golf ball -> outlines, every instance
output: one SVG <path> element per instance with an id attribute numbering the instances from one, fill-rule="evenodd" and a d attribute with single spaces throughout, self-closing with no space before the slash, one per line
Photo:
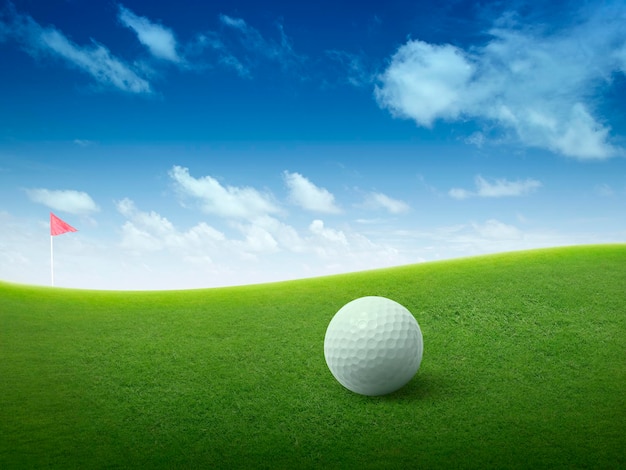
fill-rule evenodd
<path id="1" fill-rule="evenodd" d="M 383 395 L 396 391 L 410 381 L 420 367 L 423 351 L 423 340 L 421 330 L 418 323 L 408 309 L 396 302 L 387 298 L 375 296 L 360 297 L 346 304 L 334 315 L 327 328 L 324 341 L 324 353 L 327 364 L 333 376 L 346 388 L 356 393 L 371 396 Z"/>

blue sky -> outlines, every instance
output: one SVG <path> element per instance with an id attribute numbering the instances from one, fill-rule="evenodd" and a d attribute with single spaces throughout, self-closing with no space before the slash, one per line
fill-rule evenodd
<path id="1" fill-rule="evenodd" d="M 411 1 L 361 2 L 358 9 L 348 2 L 194 2 L 27 0 L 0 4 L 0 279 L 46 285 L 50 280 L 48 217 L 50 210 L 80 231 L 55 237 L 55 285 L 99 289 L 158 289 L 221 286 L 306 277 L 518 249 L 586 243 L 624 242 L 626 235 L 626 2 L 429 2 Z"/>

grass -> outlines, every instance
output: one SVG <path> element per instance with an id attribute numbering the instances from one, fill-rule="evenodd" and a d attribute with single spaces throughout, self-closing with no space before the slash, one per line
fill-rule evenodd
<path id="1" fill-rule="evenodd" d="M 273 284 L 201 290 L 148 292 L 107 292 L 41 288 L 0 283 L 0 468 L 578 468 L 626 468 L 626 244 L 560 248 L 487 256 Z M 418 375 L 400 391 L 384 397 L 361 397 L 341 387 L 328 372 L 323 355 L 323 338 L 329 321 L 342 304 L 364 295 L 384 295 L 408 307 L 419 321 L 424 337 L 424 358 Z"/>

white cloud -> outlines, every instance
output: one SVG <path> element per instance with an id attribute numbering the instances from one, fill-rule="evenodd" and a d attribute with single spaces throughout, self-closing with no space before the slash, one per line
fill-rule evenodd
<path id="1" fill-rule="evenodd" d="M 320 219 L 315 219 L 309 226 L 310 235 L 306 237 L 308 244 L 308 251 L 314 253 L 320 260 L 325 261 L 324 270 L 326 274 L 354 271 L 361 269 L 370 269 L 374 267 L 383 267 L 401 264 L 409 262 L 410 258 L 395 247 L 382 241 L 374 241 L 363 234 L 352 230 L 347 227 L 341 230 L 329 227 Z"/>
<path id="2" fill-rule="evenodd" d="M 347 246 L 348 242 L 345 235 L 342 231 L 326 228 L 322 220 L 316 219 L 310 224 L 309 229 L 311 232 L 322 239 L 345 246 Z"/>
<path id="3" fill-rule="evenodd" d="M 176 62 L 180 62 L 181 59 L 177 51 L 177 42 L 173 32 L 168 28 L 161 25 L 150 22 L 147 18 L 138 16 L 128 9 L 120 5 L 119 8 L 119 20 L 126 26 L 134 31 L 137 35 L 139 41 L 148 48 L 152 55 L 160 59 Z"/>
<path id="4" fill-rule="evenodd" d="M 69 213 L 80 215 L 84 215 L 99 211 L 99 208 L 93 200 L 87 193 L 73 190 L 52 190 L 41 188 L 25 189 L 29 198 L 34 202 L 42 204 L 52 209 Z"/>
<path id="5" fill-rule="evenodd" d="M 122 236 L 121 247 L 134 253 L 140 253 L 167 250 L 172 250 L 184 255 L 196 254 L 200 252 L 203 256 L 209 256 L 219 249 L 216 247 L 226 240 L 224 234 L 203 222 L 196 225 L 185 232 L 178 231 L 168 219 L 153 211 L 147 212 L 138 209 L 132 200 L 126 198 L 116 203 L 118 212 L 128 219 L 122 227 Z"/>
<path id="6" fill-rule="evenodd" d="M 425 260 L 455 258 L 461 256 L 470 256 L 483 254 L 580 243 L 589 243 L 589 234 L 571 233 L 562 234 L 543 229 L 522 230 L 516 226 L 491 217 L 484 221 L 475 221 L 449 226 L 441 226 L 428 230 L 412 232 L 408 231 L 399 234 L 405 241 L 405 247 L 410 246 L 416 247 L 415 255 Z"/>
<path id="7" fill-rule="evenodd" d="M 92 44 L 88 46 L 80 46 L 70 41 L 59 31 L 53 27 L 43 28 L 29 16 L 17 13 L 9 7 L 7 17 L 9 21 L 0 25 L 5 31 L 5 35 L 14 39 L 23 45 L 28 53 L 36 59 L 44 54 L 63 59 L 70 65 L 88 74 L 100 84 L 114 87 L 120 90 L 132 93 L 151 93 L 150 83 L 143 78 L 130 66 L 120 59 L 111 54 L 107 48 L 92 40 Z"/>
<path id="8" fill-rule="evenodd" d="M 530 193 L 543 185 L 538 180 L 530 179 L 514 181 L 509 181 L 505 179 L 498 179 L 492 184 L 479 175 L 475 179 L 477 190 L 474 192 L 459 188 L 454 188 L 450 190 L 448 194 L 453 198 L 462 200 L 473 196 L 484 197 L 508 197 L 521 196 Z"/>
<path id="9" fill-rule="evenodd" d="M 466 199 L 472 196 L 474 194 L 473 193 L 464 189 L 458 188 L 452 188 L 449 192 L 450 197 L 460 200 Z"/>
<path id="10" fill-rule="evenodd" d="M 478 190 L 478 196 L 485 197 L 495 197 L 520 196 L 528 193 L 542 186 L 541 182 L 533 179 L 520 180 L 516 181 L 509 181 L 505 179 L 498 179 L 492 184 L 487 181 L 479 175 L 476 178 L 476 183 Z"/>
<path id="11" fill-rule="evenodd" d="M 494 219 L 489 219 L 484 224 L 472 223 L 473 228 L 480 236 L 488 239 L 505 240 L 518 239 L 522 237 L 522 232 L 515 226 L 506 224 Z"/>
<path id="12" fill-rule="evenodd" d="M 202 210 L 225 218 L 240 219 L 250 219 L 257 216 L 279 213 L 280 209 L 275 203 L 271 194 L 262 192 L 249 187 L 222 186 L 217 180 L 210 176 L 195 178 L 191 176 L 188 169 L 175 165 L 169 172 L 170 177 L 175 181 L 177 188 L 182 195 L 199 200 Z"/>
<path id="13" fill-rule="evenodd" d="M 325 213 L 340 213 L 341 209 L 336 205 L 334 196 L 327 189 L 318 187 L 305 177 L 296 172 L 292 173 L 285 171 L 283 174 L 285 182 L 289 190 L 289 198 L 291 202 L 307 210 Z"/>
<path id="14" fill-rule="evenodd" d="M 612 73 L 624 72 L 626 30 L 623 26 L 624 8 L 613 11 L 607 7 L 600 7 L 568 29 L 548 32 L 539 27 L 527 28 L 495 28 L 488 32 L 492 38 L 485 45 L 462 49 L 448 44 L 436 45 L 417 40 L 410 40 L 398 49 L 387 68 L 380 76 L 375 96 L 380 106 L 390 111 L 393 116 L 414 120 L 420 126 L 431 127 L 436 120 L 462 120 L 473 119 L 500 130 L 500 137 L 512 138 L 527 146 L 542 148 L 566 156 L 581 159 L 603 159 L 626 153 L 611 143 L 610 127 L 595 115 L 594 92 L 610 86 Z M 469 139 L 482 145 L 488 137 L 481 133 Z"/>
<path id="15" fill-rule="evenodd" d="M 246 253 L 270 253 L 278 251 L 278 242 L 270 232 L 265 228 L 257 224 L 251 224 L 243 225 L 239 228 L 245 237 L 244 241 L 236 244 Z"/>
<path id="16" fill-rule="evenodd" d="M 107 48 L 94 42 L 93 47 L 81 47 L 72 43 L 59 32 L 50 28 L 41 33 L 39 46 L 67 60 L 71 64 L 86 72 L 99 82 L 104 84 L 111 85 L 121 90 L 136 93 L 151 93 L 150 84 L 136 73 L 121 60 L 111 55 Z"/>
<path id="17" fill-rule="evenodd" d="M 393 214 L 398 214 L 407 212 L 410 210 L 410 206 L 403 201 L 392 198 L 382 193 L 376 192 L 370 192 L 367 196 L 363 205 L 369 209 L 383 209 Z"/>
<path id="18" fill-rule="evenodd" d="M 295 228 L 270 216 L 261 216 L 254 219 L 253 224 L 261 228 L 271 235 L 281 249 L 296 253 L 300 253 L 306 251 L 307 247 L 307 241 L 300 236 Z"/>
<path id="19" fill-rule="evenodd" d="M 376 87 L 375 95 L 380 105 L 388 110 L 396 117 L 413 119 L 420 125 L 430 127 L 437 118 L 454 119 L 458 117 L 464 106 L 465 97 L 463 93 L 474 71 L 474 66 L 466 59 L 462 50 L 450 45 L 433 45 L 420 41 L 411 41 L 400 47 L 393 57 L 390 65 L 380 77 L 381 85 Z"/>
<path id="20" fill-rule="evenodd" d="M 148 213 L 139 211 L 132 200 L 125 198 L 116 204 L 118 211 L 125 217 L 130 219 L 141 228 L 157 235 L 167 235 L 174 232 L 174 227 L 166 218 L 162 217 L 157 213 L 153 211 Z"/>
<path id="21" fill-rule="evenodd" d="M 132 252 L 149 252 L 162 250 L 164 246 L 163 242 L 147 231 L 137 227 L 134 223 L 126 221 L 122 227 L 122 241 L 120 245 L 123 248 Z"/>

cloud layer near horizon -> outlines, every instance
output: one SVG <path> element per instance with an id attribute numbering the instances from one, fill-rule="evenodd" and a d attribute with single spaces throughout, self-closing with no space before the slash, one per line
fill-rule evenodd
<path id="1" fill-rule="evenodd" d="M 557 233 L 540 227 L 532 220 L 533 214 L 524 211 L 464 217 L 455 224 L 428 225 L 421 222 L 423 215 L 404 224 L 401 215 L 422 210 L 415 199 L 406 199 L 416 205 L 414 210 L 406 202 L 384 193 L 342 186 L 340 198 L 301 173 L 276 170 L 276 193 L 256 186 L 233 185 L 208 174 L 192 175 L 186 167 L 172 166 L 169 172 L 169 186 L 175 189 L 185 215 L 181 217 L 181 209 L 165 205 L 143 208 L 128 196 L 115 201 L 117 220 L 107 209 L 96 221 L 95 214 L 101 208 L 92 197 L 81 191 L 38 188 L 24 191 L 32 201 L 77 217 L 64 219 L 81 231 L 58 241 L 59 285 L 119 289 L 200 287 L 270 281 L 376 268 L 444 257 L 466 256 L 472 254 L 606 239 L 597 234 Z M 12 266 L 1 271 L 9 279 L 46 284 L 47 271 L 41 269 L 41 261 L 46 259 L 46 218 L 18 219 L 0 210 L 0 217 L 9 228 L 0 247 L 0 266 Z M 477 175 L 474 189 L 452 189 L 448 195 L 460 199 L 472 197 L 527 197 L 543 184 L 531 178 L 513 180 L 504 178 L 487 179 Z M 293 190 L 302 192 L 300 201 L 293 198 Z M 330 208 L 341 208 L 341 213 L 333 213 Z M 610 187 L 602 187 L 606 198 Z M 107 201 L 98 201 L 104 208 Z M 601 236 L 615 237 L 615 233 Z"/>

